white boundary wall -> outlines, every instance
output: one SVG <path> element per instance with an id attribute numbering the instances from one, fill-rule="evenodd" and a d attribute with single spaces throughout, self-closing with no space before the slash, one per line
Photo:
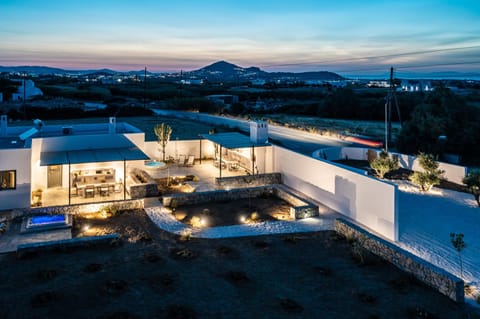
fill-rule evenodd
<path id="1" fill-rule="evenodd" d="M 281 173 L 284 184 L 309 196 L 348 217 L 366 226 L 387 238 L 394 241 L 398 241 L 398 219 L 397 186 L 356 172 L 347 168 L 335 165 L 327 161 L 317 159 L 302 155 L 277 146 L 273 146 L 273 171 Z"/>
<path id="2" fill-rule="evenodd" d="M 332 148 L 328 148 L 315 151 L 312 155 L 315 158 L 322 159 L 326 159 L 331 161 L 348 158 L 348 159 L 363 160 L 367 160 L 367 153 L 369 148 L 339 147 L 334 147 Z M 447 180 L 459 184 L 463 184 L 462 180 L 467 175 L 467 167 L 441 162 L 439 162 L 439 169 L 445 171 L 444 176 Z M 403 168 L 415 171 L 422 171 L 416 156 L 414 156 L 398 153 L 390 152 L 389 155 L 398 155 L 400 167 Z M 379 154 L 380 150 L 374 150 Z"/>

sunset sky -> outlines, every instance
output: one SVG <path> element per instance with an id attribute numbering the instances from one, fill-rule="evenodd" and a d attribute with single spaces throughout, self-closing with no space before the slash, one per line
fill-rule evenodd
<path id="1" fill-rule="evenodd" d="M 480 71 L 480 1 L 405 0 L 399 1 L 330 1 L 314 0 L 280 1 L 244 0 L 238 1 L 220 0 L 188 1 L 136 0 L 95 0 L 69 1 L 1 0 L 0 5 L 0 65 L 41 65 L 74 69 L 111 68 L 117 70 L 138 70 L 146 66 L 152 71 L 167 71 L 192 70 L 219 60 L 225 60 L 245 67 L 255 65 L 269 71 L 300 71 L 325 70 L 343 73 L 375 72 L 386 69 L 391 65 L 405 71 L 423 72 L 440 71 Z"/>

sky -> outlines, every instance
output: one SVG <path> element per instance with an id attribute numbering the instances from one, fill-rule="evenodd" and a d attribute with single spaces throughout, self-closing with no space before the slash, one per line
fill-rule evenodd
<path id="1" fill-rule="evenodd" d="M 480 72 L 480 0 L 424 0 L 378 1 L 338 0 L 334 1 L 312 0 L 281 1 L 277 0 L 178 0 L 174 1 L 158 0 L 0 0 L 0 66 L 37 65 L 76 69 L 110 68 L 116 70 L 140 70 L 146 66 L 151 72 L 193 70 L 220 60 L 225 60 L 243 67 L 258 66 L 268 71 L 331 71 L 343 74 L 388 72 L 388 67 L 393 66 L 400 72 L 428 72 L 445 71 Z"/>

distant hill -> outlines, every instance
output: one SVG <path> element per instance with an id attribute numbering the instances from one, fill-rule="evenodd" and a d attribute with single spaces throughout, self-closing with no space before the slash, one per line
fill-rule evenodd
<path id="1" fill-rule="evenodd" d="M 8 72 L 29 73 L 33 73 L 41 75 L 46 74 L 64 74 L 69 72 L 65 70 L 60 68 L 55 68 L 43 66 L 0 66 L 0 72 Z"/>
<path id="2" fill-rule="evenodd" d="M 63 74 L 69 74 L 92 75 L 104 75 L 127 74 L 136 74 L 143 75 L 145 71 L 144 70 L 124 71 L 117 71 L 106 68 L 94 70 L 68 70 L 64 69 L 45 66 L 0 66 L 0 72 L 14 72 L 32 74 L 42 75 Z M 147 74 L 153 74 L 155 73 L 149 72 L 147 69 Z"/>
<path id="3" fill-rule="evenodd" d="M 277 79 L 281 78 L 304 81 L 305 80 L 343 80 L 344 78 L 336 73 L 324 71 L 295 73 L 291 72 L 266 72 L 257 67 L 253 67 L 253 66 L 245 68 L 239 66 L 225 61 L 219 61 L 197 70 L 186 72 L 187 75 L 203 78 L 210 80 L 222 80 L 227 81 L 259 79 L 259 78 L 267 80 L 270 79 Z"/>

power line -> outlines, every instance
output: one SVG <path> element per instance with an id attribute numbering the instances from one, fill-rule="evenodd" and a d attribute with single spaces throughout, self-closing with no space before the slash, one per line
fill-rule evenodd
<path id="1" fill-rule="evenodd" d="M 352 62 L 362 60 L 371 60 L 383 58 L 402 57 L 414 55 L 418 55 L 434 53 L 446 52 L 464 50 L 476 49 L 480 49 L 480 45 L 475 45 L 477 46 L 460 47 L 437 49 L 418 51 L 414 51 L 399 53 L 382 55 L 351 58 L 338 59 L 319 61 L 302 62 L 281 64 L 272 64 L 260 65 L 261 67 L 284 66 L 314 65 L 317 64 L 337 63 L 342 62 Z"/>

